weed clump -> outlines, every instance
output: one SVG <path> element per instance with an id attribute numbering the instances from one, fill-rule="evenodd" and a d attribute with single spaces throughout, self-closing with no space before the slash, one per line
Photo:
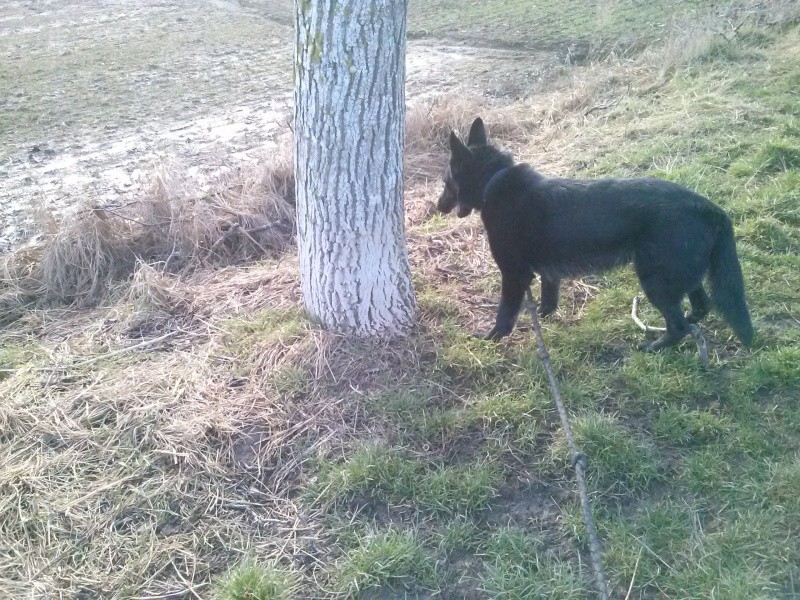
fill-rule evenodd
<path id="1" fill-rule="evenodd" d="M 216 583 L 215 600 L 288 600 L 295 597 L 299 587 L 299 577 L 294 573 L 274 563 L 261 564 L 253 561 L 247 561 L 234 567 Z"/>
<path id="2" fill-rule="evenodd" d="M 389 588 L 408 590 L 430 586 L 435 582 L 435 572 L 431 559 L 413 531 L 388 531 L 369 534 L 360 539 L 357 545 L 344 554 L 334 571 L 333 578 L 336 591 L 342 597 L 352 598 L 373 597 L 366 594 L 372 589 Z"/>

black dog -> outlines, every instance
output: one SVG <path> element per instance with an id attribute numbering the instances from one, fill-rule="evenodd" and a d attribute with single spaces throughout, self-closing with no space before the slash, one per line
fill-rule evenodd
<path id="1" fill-rule="evenodd" d="M 456 207 L 459 218 L 467 216 L 472 210 L 481 212 L 492 254 L 502 274 L 502 292 L 495 326 L 485 337 L 494 341 L 512 332 L 525 292 L 537 272 L 542 284 L 540 315 L 545 316 L 557 308 L 560 278 L 606 270 L 632 261 L 646 296 L 666 319 L 666 333 L 654 342 L 641 344 L 638 348 L 652 352 L 677 343 L 690 332 L 691 324 L 705 317 L 713 303 L 745 346 L 751 345 L 753 329 L 745 299 L 743 281 L 730 219 L 724 211 L 705 198 L 677 184 L 657 179 L 616 179 L 590 180 L 556 179 L 543 176 L 525 164 L 515 164 L 511 155 L 488 144 L 484 123 L 478 117 L 471 126 L 466 146 L 452 131 L 450 137 L 451 158 L 444 178 L 446 186 L 438 202 L 438 209 L 446 214 Z M 691 304 L 691 312 L 685 316 L 680 305 L 687 294 Z M 712 298 L 706 294 L 701 282 L 708 273 Z"/>

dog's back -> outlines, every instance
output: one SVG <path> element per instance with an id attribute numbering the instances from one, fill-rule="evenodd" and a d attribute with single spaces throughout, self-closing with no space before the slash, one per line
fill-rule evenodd
<path id="1" fill-rule="evenodd" d="M 610 268 L 633 261 L 637 248 L 647 246 L 655 238 L 671 246 L 670 239 L 692 240 L 693 249 L 710 253 L 711 243 L 708 228 L 711 223 L 723 223 L 727 218 L 721 210 L 705 198 L 677 184 L 657 179 L 617 179 L 581 180 L 545 177 L 523 163 L 497 174 L 487 186 L 482 216 L 492 245 L 508 246 L 507 255 L 522 253 L 536 271 L 556 277 L 573 276 Z"/>

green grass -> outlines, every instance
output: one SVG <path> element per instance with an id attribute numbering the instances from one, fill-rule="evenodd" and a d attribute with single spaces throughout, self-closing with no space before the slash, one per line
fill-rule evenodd
<path id="1" fill-rule="evenodd" d="M 647 487 L 658 476 L 658 461 L 654 449 L 650 443 L 636 438 L 615 418 L 592 413 L 573 417 L 570 425 L 577 447 L 590 458 L 589 477 L 597 487 L 638 491 Z M 568 464 L 569 454 L 565 439 L 560 435 L 552 442 L 551 449 L 553 457 L 562 468 Z"/>
<path id="2" fill-rule="evenodd" d="M 458 518 L 446 523 L 445 523 L 438 537 L 438 550 L 444 554 L 449 554 L 454 552 L 475 551 L 481 546 L 483 536 L 483 532 L 473 520 L 469 520 L 462 518 Z"/>
<path id="3" fill-rule="evenodd" d="M 674 352 L 651 355 L 645 354 L 632 355 L 618 373 L 628 395 L 653 403 L 690 402 L 699 403 L 716 396 L 719 389 L 713 371 L 704 370 L 697 359 L 696 348 L 691 341 L 687 341 L 682 349 Z"/>
<path id="4" fill-rule="evenodd" d="M 447 343 L 442 348 L 437 358 L 437 364 L 440 369 L 455 377 L 473 380 L 487 380 L 497 373 L 503 366 L 505 361 L 502 353 L 496 344 L 473 336 L 463 331 L 452 331 L 448 336 Z"/>
<path id="5" fill-rule="evenodd" d="M 775 391 L 782 389 L 788 391 L 797 390 L 800 385 L 800 348 L 789 346 L 766 350 L 758 354 L 743 370 L 738 377 L 741 392 Z"/>
<path id="6" fill-rule="evenodd" d="M 30 360 L 28 353 L 24 347 L 16 345 L 9 344 L 0 348 L 0 380 L 10 376 L 12 371 L 19 368 Z"/>
<path id="7" fill-rule="evenodd" d="M 721 440 L 736 433 L 736 426 L 727 417 L 705 410 L 689 410 L 683 407 L 668 406 L 660 411 L 653 425 L 653 432 L 655 436 L 665 440 L 676 447 L 707 444 Z"/>
<path id="8" fill-rule="evenodd" d="M 461 3 L 450 0 L 436 0 L 429 2 L 411 0 L 409 12 L 409 35 L 413 37 L 433 37 L 466 41 L 480 45 L 492 44 L 535 49 L 548 49 L 556 47 L 565 52 L 564 40 L 569 40 L 573 46 L 572 52 L 582 58 L 591 49 L 605 49 L 614 44 L 622 49 L 661 37 L 673 23 L 691 19 L 717 5 L 728 4 L 720 1 L 659 2 L 641 3 L 634 0 L 590 1 L 569 0 L 560 2 L 552 0 L 496 0 L 492 2 L 475 2 Z"/>
<path id="9" fill-rule="evenodd" d="M 431 286 L 426 286 L 417 289 L 416 294 L 418 306 L 421 312 L 432 316 L 441 321 L 451 320 L 457 318 L 460 314 L 460 310 L 458 305 L 451 297 L 447 295 L 446 290 L 439 290 Z"/>
<path id="10" fill-rule="evenodd" d="M 230 349 L 238 356 L 247 356 L 257 346 L 271 346 L 278 343 L 289 344 L 303 338 L 309 329 L 310 325 L 302 310 L 295 308 L 287 309 L 265 309 L 247 318 L 230 318 L 222 325 L 228 333 L 226 337 Z"/>
<path id="11" fill-rule="evenodd" d="M 489 597 L 510 600 L 541 599 L 557 599 L 584 598 L 587 593 L 586 584 L 579 574 L 575 572 L 569 564 L 554 559 L 545 553 L 545 545 L 540 539 L 519 529 L 513 528 L 504 528 L 495 532 L 485 544 L 483 552 L 487 560 L 487 568 L 483 578 L 483 587 Z"/>
<path id="12" fill-rule="evenodd" d="M 215 600 L 288 600 L 295 597 L 299 589 L 299 575 L 292 572 L 274 563 L 261 564 L 253 561 L 247 561 L 233 568 L 222 578 L 217 583 L 214 595 Z"/>
<path id="13" fill-rule="evenodd" d="M 800 512 L 800 495 L 796 494 L 800 486 L 800 459 L 796 458 L 789 463 L 769 464 L 767 470 L 764 487 L 766 491 L 763 501 L 776 510 L 796 517 Z"/>
<path id="14" fill-rule="evenodd" d="M 355 598 L 365 597 L 368 592 L 377 588 L 395 590 L 399 592 L 428 588 L 436 584 L 436 572 L 430 557 L 413 531 L 384 531 L 369 534 L 360 539 L 358 545 L 347 551 L 340 559 L 334 568 L 332 577 L 334 590 L 340 597 Z"/>
<path id="15" fill-rule="evenodd" d="M 630 581 L 634 577 L 640 588 L 657 590 L 666 597 L 705 598 L 714 595 L 727 598 L 781 598 L 781 586 L 773 581 L 774 573 L 788 573 L 788 562 L 798 560 L 791 541 L 780 533 L 786 525 L 779 513 L 752 511 L 737 512 L 724 519 L 711 518 L 693 506 L 669 501 L 655 503 L 642 514 L 633 519 L 614 518 L 602 524 L 608 541 L 605 556 L 609 569 L 619 581 Z"/>
<path id="16" fill-rule="evenodd" d="M 357 451 L 342 464 L 323 463 L 320 467 L 320 476 L 311 495 L 315 502 L 345 502 L 360 496 L 366 496 L 381 502 L 417 506 L 421 509 L 442 514 L 463 514 L 477 511 L 486 507 L 495 494 L 495 488 L 501 477 L 496 468 L 488 464 L 453 465 L 445 467 L 425 464 L 421 461 L 403 456 L 400 450 L 366 446 Z"/>

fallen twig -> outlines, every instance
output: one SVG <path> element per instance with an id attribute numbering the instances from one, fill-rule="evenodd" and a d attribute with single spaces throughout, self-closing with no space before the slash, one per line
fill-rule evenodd
<path id="1" fill-rule="evenodd" d="M 586 117 L 592 113 L 596 111 L 608 109 L 618 105 L 622 100 L 624 98 L 629 95 L 630 91 L 630 84 L 625 93 L 620 95 L 614 100 L 605 103 L 599 104 L 594 105 L 586 109 L 583 116 Z"/>
<path id="2" fill-rule="evenodd" d="M 233 223 L 223 234 L 211 247 L 211 251 L 215 250 L 219 245 L 223 244 L 233 237 L 241 227 L 239 223 Z"/>
<path id="3" fill-rule="evenodd" d="M 80 368 L 94 363 L 98 361 L 118 355 L 128 351 L 139 349 L 155 344 L 168 338 L 178 333 L 179 331 L 175 330 L 161 336 L 147 340 L 145 340 L 132 346 L 123 347 L 112 352 L 99 355 L 79 363 L 70 366 L 70 368 Z"/>

